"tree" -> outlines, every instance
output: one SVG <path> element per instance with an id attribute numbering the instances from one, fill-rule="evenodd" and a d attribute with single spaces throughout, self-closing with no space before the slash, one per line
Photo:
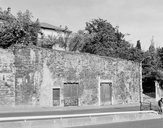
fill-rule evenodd
<path id="1" fill-rule="evenodd" d="M 49 36 L 42 35 L 42 37 L 38 40 L 40 41 L 38 41 L 40 46 L 44 48 L 49 48 L 50 49 L 55 48 L 56 45 L 58 47 L 59 45 L 59 48 L 66 50 L 68 46 L 67 47 L 68 44 L 67 43 L 68 41 L 67 40 L 69 35 L 64 36 L 61 34 L 57 36 L 53 35 L 47 35 Z"/>
<path id="2" fill-rule="evenodd" d="M 158 48 L 157 50 L 160 62 L 159 66 L 162 70 L 163 68 L 163 46 L 162 48 Z"/>
<path id="3" fill-rule="evenodd" d="M 134 61 L 137 62 L 141 62 L 142 58 L 144 58 L 144 52 L 143 51 L 136 48 L 132 46 L 130 46 L 132 47 L 128 49 L 128 60 Z M 125 50 L 124 52 L 127 54 Z"/>
<path id="4" fill-rule="evenodd" d="M 69 47 L 69 51 L 80 52 L 84 49 L 83 48 L 87 41 L 89 35 L 87 32 L 86 34 L 84 30 L 80 30 L 76 33 L 71 34 L 71 35 L 68 42 L 69 42 L 68 47 Z"/>
<path id="5" fill-rule="evenodd" d="M 91 21 L 86 23 L 86 27 L 85 30 L 88 31 L 89 35 L 87 41 L 84 45 L 83 49 L 80 51 L 85 52 L 87 52 L 92 54 L 96 54 L 104 56 L 119 57 L 119 58 L 128 59 L 128 60 L 132 58 L 130 52 L 131 44 L 123 38 L 126 36 L 120 32 L 119 33 L 119 28 L 118 26 L 114 27 L 108 22 L 106 20 L 100 19 L 95 19 Z"/>
<path id="6" fill-rule="evenodd" d="M 163 81 L 163 72 L 161 66 L 161 57 L 159 51 L 160 53 L 159 49 L 157 49 L 155 48 L 153 38 L 151 41 L 151 44 L 148 51 L 145 54 L 145 58 L 147 58 L 146 60 L 142 62 L 143 72 L 143 87 L 145 92 L 148 91 L 155 91 L 155 87 L 154 82 L 157 81 L 160 83 L 162 83 Z"/>
<path id="7" fill-rule="evenodd" d="M 52 49 L 53 45 L 57 44 L 58 42 L 58 38 L 55 36 L 48 35 L 47 38 L 45 35 L 41 35 L 43 36 L 39 39 L 39 43 L 41 47 L 46 48 Z"/>
<path id="8" fill-rule="evenodd" d="M 160 76 L 158 81 L 159 83 L 161 88 L 163 89 L 163 47 L 161 48 L 157 48 L 157 60 L 159 71 L 158 69 L 159 76 Z"/>
<path id="9" fill-rule="evenodd" d="M 136 48 L 140 50 L 141 50 L 141 44 L 139 39 L 137 42 Z"/>
<path id="10" fill-rule="evenodd" d="M 37 37 L 40 30 L 39 22 L 38 20 L 34 22 L 31 19 L 33 18 L 32 13 L 27 10 L 26 11 L 25 13 L 21 12 L 21 11 L 17 13 L 17 17 L 15 17 L 12 15 L 6 14 L 8 13 L 3 13 L 3 17 L 6 17 L 4 22 L 0 31 L 0 46 L 6 48 L 12 45 L 16 44 L 31 45 L 29 44 L 36 45 L 37 41 Z"/>
<path id="11" fill-rule="evenodd" d="M 5 9 L 4 12 L 1 7 L 0 10 L 0 19 L 6 21 L 10 21 L 14 19 L 15 17 L 10 13 L 11 9 L 9 6 L 6 11 Z"/>
<path id="12" fill-rule="evenodd" d="M 89 39 L 86 43 L 82 50 L 84 52 L 86 52 L 94 54 L 102 55 L 106 55 L 113 50 L 115 43 L 116 40 L 115 29 L 112 25 L 105 20 L 101 19 L 95 19 L 91 21 L 86 23 L 86 27 L 85 30 L 88 31 L 89 35 Z"/>

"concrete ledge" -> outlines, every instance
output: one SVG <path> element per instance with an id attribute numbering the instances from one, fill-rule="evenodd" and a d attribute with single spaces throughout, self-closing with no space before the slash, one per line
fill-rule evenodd
<path id="1" fill-rule="evenodd" d="M 34 120 L 21 121 L 13 122 L 0 122 L 0 128 L 58 128 L 71 127 L 80 126 L 91 125 L 100 124 L 111 123 L 129 121 L 143 120 L 148 119 L 161 118 L 156 112 L 152 111 L 148 111 L 144 112 L 140 111 L 141 112 L 126 112 L 121 113 L 115 112 L 102 115 L 103 114 L 99 115 L 95 114 L 91 116 L 66 117 L 58 119 Z"/>
<path id="2" fill-rule="evenodd" d="M 120 122 L 131 121 L 142 120 L 149 119 L 160 118 L 160 116 L 156 113 L 152 111 L 148 111 L 150 112 L 141 113 L 143 112 L 137 113 L 118 113 L 120 114 L 116 113 L 111 113 L 108 115 L 95 116 L 85 117 L 85 118 L 83 117 L 67 119 L 62 119 L 65 121 L 62 121 L 62 126 L 65 127 L 69 127 L 80 126 L 89 125 L 102 124 L 111 123 Z"/>

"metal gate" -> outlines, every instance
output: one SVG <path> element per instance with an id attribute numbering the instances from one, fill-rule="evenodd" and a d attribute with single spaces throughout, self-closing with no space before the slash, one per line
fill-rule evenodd
<path id="1" fill-rule="evenodd" d="M 110 105 L 112 102 L 112 83 L 111 82 L 105 83 L 101 82 L 103 83 L 100 83 L 100 96 L 101 100 L 100 105 L 102 106 L 106 105 Z"/>
<path id="2" fill-rule="evenodd" d="M 65 83 L 64 86 L 64 106 L 78 106 L 78 83 Z"/>

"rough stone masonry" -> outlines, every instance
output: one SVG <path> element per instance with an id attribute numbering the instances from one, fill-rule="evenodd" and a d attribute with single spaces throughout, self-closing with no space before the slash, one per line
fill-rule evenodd
<path id="1" fill-rule="evenodd" d="M 83 53 L 78 53 L 61 51 L 45 49 L 36 47 L 27 47 L 23 48 L 18 46 L 13 49 L 0 49 L 0 106 L 65 106 L 85 106 L 90 105 L 95 106 L 102 105 L 123 104 L 134 103 L 138 103 L 140 99 L 141 85 L 141 68 L 139 63 L 134 62 L 121 59 L 118 58 L 104 57 Z"/>

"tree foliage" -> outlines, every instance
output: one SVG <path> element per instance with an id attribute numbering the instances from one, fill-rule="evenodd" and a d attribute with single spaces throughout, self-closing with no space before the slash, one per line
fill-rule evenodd
<path id="1" fill-rule="evenodd" d="M 34 22 L 32 21 L 33 15 L 32 17 L 32 13 L 27 10 L 24 13 L 22 12 L 21 11 L 17 13 L 17 17 L 15 17 L 11 14 L 8 14 L 3 12 L 3 16 L 1 18 L 5 19 L 4 20 L 4 22 L 0 30 L 0 46 L 6 48 L 12 45 L 17 44 L 29 45 L 30 44 L 36 45 L 37 41 L 37 37 L 40 30 L 39 22 L 38 20 Z"/>
<path id="2" fill-rule="evenodd" d="M 40 40 L 39 38 L 39 44 L 41 44 L 41 47 L 45 48 L 54 49 L 52 48 L 58 45 L 60 48 L 65 49 L 67 48 L 67 43 L 64 37 L 62 36 L 49 35 L 47 36 L 42 36 Z"/>
<path id="3" fill-rule="evenodd" d="M 88 31 L 89 36 L 87 36 L 87 40 L 84 45 L 83 49 L 80 51 L 85 52 L 87 52 L 92 54 L 96 54 L 104 56 L 118 57 L 119 58 L 136 61 L 140 61 L 143 55 L 143 53 L 141 50 L 141 49 L 134 48 L 129 42 L 125 40 L 125 34 L 121 33 L 118 26 L 114 27 L 108 22 L 106 20 L 100 19 L 95 19 L 91 21 L 86 23 L 86 27 L 85 30 Z"/>
<path id="4" fill-rule="evenodd" d="M 80 52 L 82 52 L 83 48 L 86 43 L 87 42 L 88 42 L 89 37 L 88 39 L 89 35 L 87 32 L 86 34 L 84 30 L 80 30 L 76 33 L 71 34 L 68 43 L 69 41 L 68 46 L 69 51 Z"/>
<path id="5" fill-rule="evenodd" d="M 115 43 L 116 39 L 115 30 L 112 25 L 105 20 L 101 19 L 95 19 L 90 22 L 88 22 L 87 21 L 86 26 L 85 30 L 88 31 L 88 32 L 90 36 L 89 35 L 89 40 L 90 41 L 86 42 L 85 46 L 84 46 L 82 51 L 84 52 L 88 52 L 94 54 L 102 55 L 106 55 L 113 50 L 114 47 L 115 49 Z"/>
<path id="6" fill-rule="evenodd" d="M 137 49 L 141 50 L 141 45 L 140 40 L 138 40 L 136 46 Z"/>
<path id="7" fill-rule="evenodd" d="M 162 86 L 163 80 L 163 71 L 161 59 L 161 49 L 156 49 L 153 42 L 151 42 L 151 46 L 150 44 L 148 51 L 145 52 L 145 58 L 142 63 L 143 71 L 142 76 L 143 74 L 143 86 L 145 91 L 151 91 L 155 89 L 154 81 L 156 81 L 160 83 L 160 86 Z"/>
<path id="8" fill-rule="evenodd" d="M 160 61 L 159 66 L 162 70 L 163 68 L 163 46 L 162 48 L 158 48 L 157 51 L 159 58 Z"/>

